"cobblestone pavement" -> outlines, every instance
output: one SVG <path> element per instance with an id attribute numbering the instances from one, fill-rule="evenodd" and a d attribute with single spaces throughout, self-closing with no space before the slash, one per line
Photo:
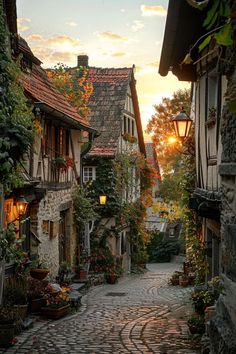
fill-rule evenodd
<path id="1" fill-rule="evenodd" d="M 168 263 L 164 264 L 148 264 L 148 270 L 145 274 L 128 276 L 121 279 L 114 285 L 103 285 L 92 288 L 83 298 L 83 304 L 78 313 L 65 319 L 52 322 L 42 321 L 37 322 L 33 329 L 25 332 L 18 337 L 18 344 L 1 353 L 16 354 L 53 354 L 58 353 L 83 354 L 131 353 L 192 354 L 199 353 L 190 341 L 186 323 L 186 316 L 191 310 L 187 303 L 191 289 L 169 286 L 167 282 L 171 273 L 178 268 L 178 264 Z"/>

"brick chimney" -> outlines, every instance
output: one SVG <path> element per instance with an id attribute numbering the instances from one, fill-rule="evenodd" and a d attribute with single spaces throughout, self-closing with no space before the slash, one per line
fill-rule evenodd
<path id="1" fill-rule="evenodd" d="M 88 63 L 89 57 L 86 55 L 78 55 L 77 58 L 77 67 L 81 67 L 80 66 L 84 67 L 88 67 Z"/>

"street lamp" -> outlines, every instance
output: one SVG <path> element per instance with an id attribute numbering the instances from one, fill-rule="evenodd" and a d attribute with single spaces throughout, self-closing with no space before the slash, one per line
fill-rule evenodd
<path id="1" fill-rule="evenodd" d="M 105 205 L 107 201 L 107 196 L 103 195 L 100 195 L 99 197 L 99 201 L 100 205 Z"/>
<path id="2" fill-rule="evenodd" d="M 188 137 L 193 120 L 187 115 L 183 108 L 182 108 L 181 112 L 176 116 L 172 120 L 173 124 L 174 122 L 174 127 L 177 138 L 178 137 L 182 139 Z"/>

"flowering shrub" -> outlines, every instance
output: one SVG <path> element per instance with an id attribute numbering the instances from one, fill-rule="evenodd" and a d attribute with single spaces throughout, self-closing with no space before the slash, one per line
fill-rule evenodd
<path id="1" fill-rule="evenodd" d="M 46 306 L 52 308 L 59 308 L 64 306 L 68 304 L 69 300 L 69 296 L 70 288 L 68 287 L 62 287 L 60 291 L 55 294 L 56 293 L 51 293 L 49 294 L 47 299 Z"/>

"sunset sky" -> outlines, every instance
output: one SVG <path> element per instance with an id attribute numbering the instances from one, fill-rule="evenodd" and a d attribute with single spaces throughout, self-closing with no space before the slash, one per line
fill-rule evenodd
<path id="1" fill-rule="evenodd" d="M 76 56 L 83 53 L 89 55 L 89 65 L 99 67 L 129 67 L 135 64 L 138 95 L 142 119 L 144 127 L 154 111 L 153 105 L 161 102 L 162 97 L 171 96 L 172 92 L 180 88 L 189 87 L 188 83 L 179 82 L 176 77 L 170 74 L 164 78 L 158 74 L 158 68 L 164 31 L 168 1 L 164 0 L 153 1 L 135 0 L 17 0 L 18 22 L 18 30 L 22 37 L 27 41 L 35 55 L 42 61 L 44 67 L 50 67 L 59 62 L 72 66 L 76 66 Z"/>

